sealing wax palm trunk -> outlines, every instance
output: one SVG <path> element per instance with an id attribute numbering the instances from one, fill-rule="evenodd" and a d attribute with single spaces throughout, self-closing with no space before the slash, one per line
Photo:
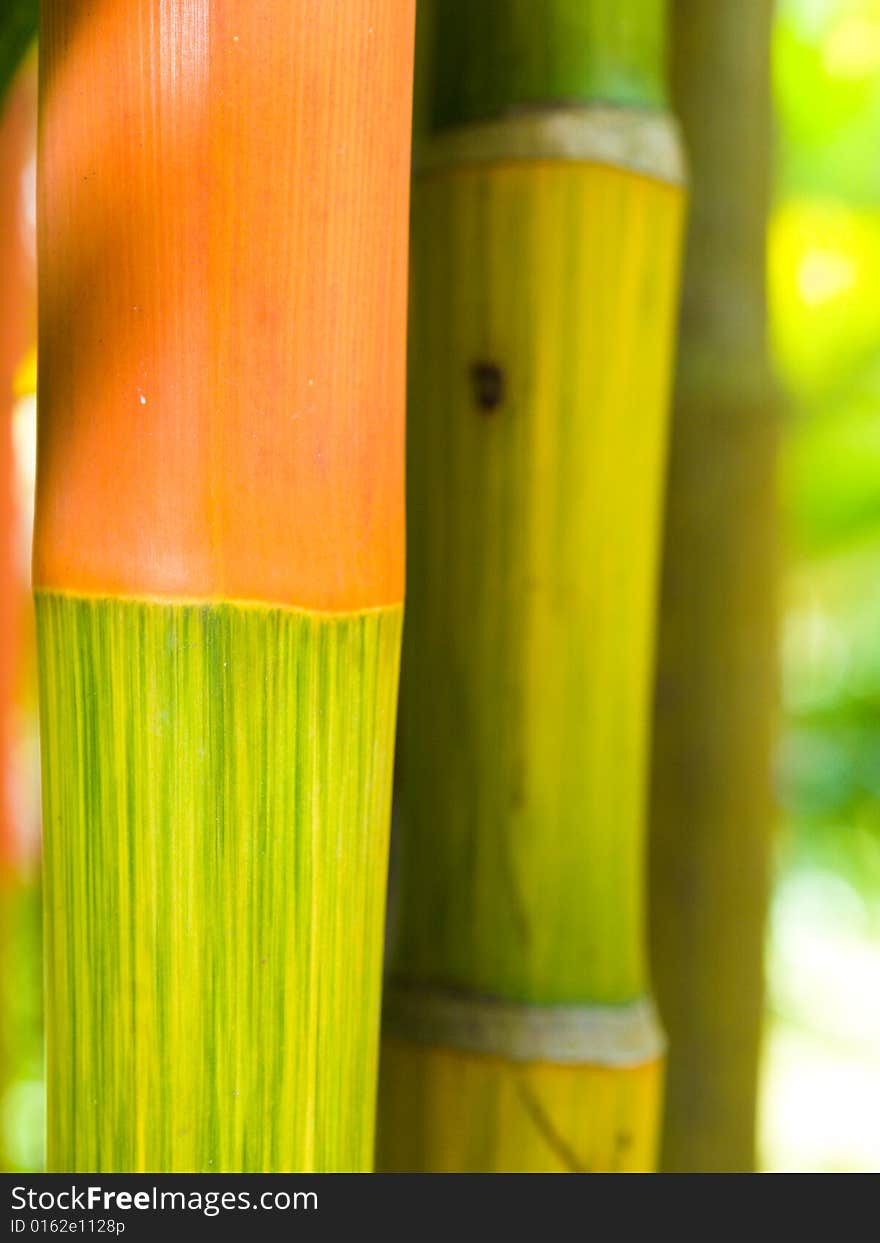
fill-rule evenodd
<path id="1" fill-rule="evenodd" d="M 48 1060 L 48 1165 L 54 1170 L 365 1170 L 371 1161 L 387 831 L 403 579 L 403 401 L 413 0 L 165 0 L 43 0 L 41 38 L 40 400 L 35 558 L 44 765 Z"/>
<path id="2" fill-rule="evenodd" d="M 660 0 L 452 0 L 420 6 L 423 135 L 416 154 L 411 281 L 408 483 L 409 609 L 404 649 L 399 923 L 386 998 L 380 1096 L 379 1162 L 385 1170 L 645 1170 L 654 1162 L 663 1043 L 649 999 L 644 955 L 643 828 L 660 496 L 683 198 L 677 136 L 665 113 L 662 77 L 664 7 Z"/>
<path id="3" fill-rule="evenodd" d="M 652 801 L 652 949 L 659 1001 L 671 1041 L 663 1161 L 670 1171 L 748 1170 L 753 1164 L 755 1096 L 762 995 L 762 943 L 771 806 L 770 771 L 776 678 L 774 632 L 776 423 L 765 352 L 765 231 L 769 174 L 771 0 L 681 0 L 673 8 L 674 91 L 691 160 L 693 189 L 671 450 L 661 616 Z"/>

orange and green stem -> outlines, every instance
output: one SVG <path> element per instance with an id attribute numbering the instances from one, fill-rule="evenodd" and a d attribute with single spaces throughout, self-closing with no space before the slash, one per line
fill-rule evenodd
<path id="1" fill-rule="evenodd" d="M 403 588 L 403 405 L 413 0 L 229 0 L 173 0 L 160 6 L 129 0 L 43 0 L 41 33 L 40 402 L 34 566 L 40 656 L 45 818 L 49 1167 L 56 1170 L 362 1170 L 370 1167 L 390 785 Z"/>

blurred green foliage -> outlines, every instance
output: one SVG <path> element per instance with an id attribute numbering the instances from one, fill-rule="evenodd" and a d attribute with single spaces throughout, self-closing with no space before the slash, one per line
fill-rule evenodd
<path id="1" fill-rule="evenodd" d="M 2 105 L 6 90 L 28 47 L 36 35 L 38 22 L 38 0 L 3 0 L 0 4 L 0 107 Z"/>
<path id="2" fill-rule="evenodd" d="M 875 0 L 777 0 L 775 80 L 781 136 L 778 163 L 780 183 L 787 195 L 819 199 L 829 196 L 857 208 L 874 208 L 880 201 L 880 163 L 872 156 L 880 126 L 880 10 Z"/>
<path id="3" fill-rule="evenodd" d="M 43 1023 L 41 953 L 42 928 L 41 889 L 38 870 L 31 866 L 4 894 L 11 944 L 16 948 L 0 983 L 0 1001 L 3 1015 L 7 1079 L 0 1097 L 0 1169 L 30 1171 L 43 1169 L 44 1145 Z"/>
<path id="4" fill-rule="evenodd" d="M 774 54 L 776 107 L 776 198 L 769 234 L 769 282 L 773 356 L 787 405 L 781 469 L 787 568 L 783 597 L 783 714 L 778 770 L 783 815 L 768 944 L 769 1021 L 766 1031 L 760 1141 L 765 1168 L 781 1170 L 876 1170 L 880 1157 L 876 1119 L 880 1104 L 880 994 L 872 985 L 880 970 L 880 159 L 880 0 L 777 0 Z"/>
<path id="5" fill-rule="evenodd" d="M 785 729 L 779 760 L 789 860 L 834 869 L 880 910 L 880 159 L 880 0 L 779 0 L 774 49 L 777 109 L 777 199 L 770 230 L 769 269 L 774 356 L 788 403 L 783 469 L 783 491 L 790 566 L 785 603 L 784 672 Z"/>

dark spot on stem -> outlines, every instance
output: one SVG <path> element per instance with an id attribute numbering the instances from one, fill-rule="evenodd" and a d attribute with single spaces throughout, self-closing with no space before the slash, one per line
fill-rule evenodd
<path id="1" fill-rule="evenodd" d="M 471 367 L 471 375 L 476 403 L 483 413 L 491 413 L 504 401 L 505 380 L 503 371 L 497 364 L 485 362 L 478 362 Z"/>

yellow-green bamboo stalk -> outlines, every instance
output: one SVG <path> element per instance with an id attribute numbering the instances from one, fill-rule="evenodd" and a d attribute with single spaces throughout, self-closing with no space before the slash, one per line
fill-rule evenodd
<path id="1" fill-rule="evenodd" d="M 771 815 L 771 760 L 776 691 L 774 626 L 776 561 L 776 417 L 766 358 L 765 239 L 770 157 L 770 41 L 772 0 L 678 0 L 673 27 L 673 88 L 692 164 L 692 200 L 670 462 L 658 667 L 652 800 L 652 952 L 659 1002 L 670 1040 L 663 1166 L 674 1171 L 736 1171 L 752 1169 L 759 1038 L 762 1009 L 763 932 Z"/>
<path id="2" fill-rule="evenodd" d="M 650 1168 L 654 1160 L 663 1041 L 650 1005 L 644 948 L 643 840 L 657 544 L 682 207 L 682 168 L 675 130 L 662 109 L 663 4 L 658 0 L 456 2 L 421 6 L 423 140 L 417 154 L 412 248 L 408 478 L 408 618 L 404 644 L 399 920 L 386 995 L 380 1101 L 379 1166 L 391 1170 L 577 1170 Z"/>
<path id="3" fill-rule="evenodd" d="M 49 1169 L 123 1171 L 363 1171 L 372 1161 L 387 837 L 403 583 L 403 442 L 405 297 L 413 0 L 163 0 L 43 0 L 41 29 L 40 398 L 35 558 L 44 778 Z"/>
<path id="4" fill-rule="evenodd" d="M 37 598 L 42 673 L 47 822 L 46 876 L 49 1058 L 49 1154 L 54 1168 L 141 1170 L 224 1170 L 362 1169 L 369 1163 L 389 786 L 400 610 L 376 611 L 353 618 L 323 619 L 290 610 L 215 604 L 209 607 L 83 599 L 41 592 Z"/>

